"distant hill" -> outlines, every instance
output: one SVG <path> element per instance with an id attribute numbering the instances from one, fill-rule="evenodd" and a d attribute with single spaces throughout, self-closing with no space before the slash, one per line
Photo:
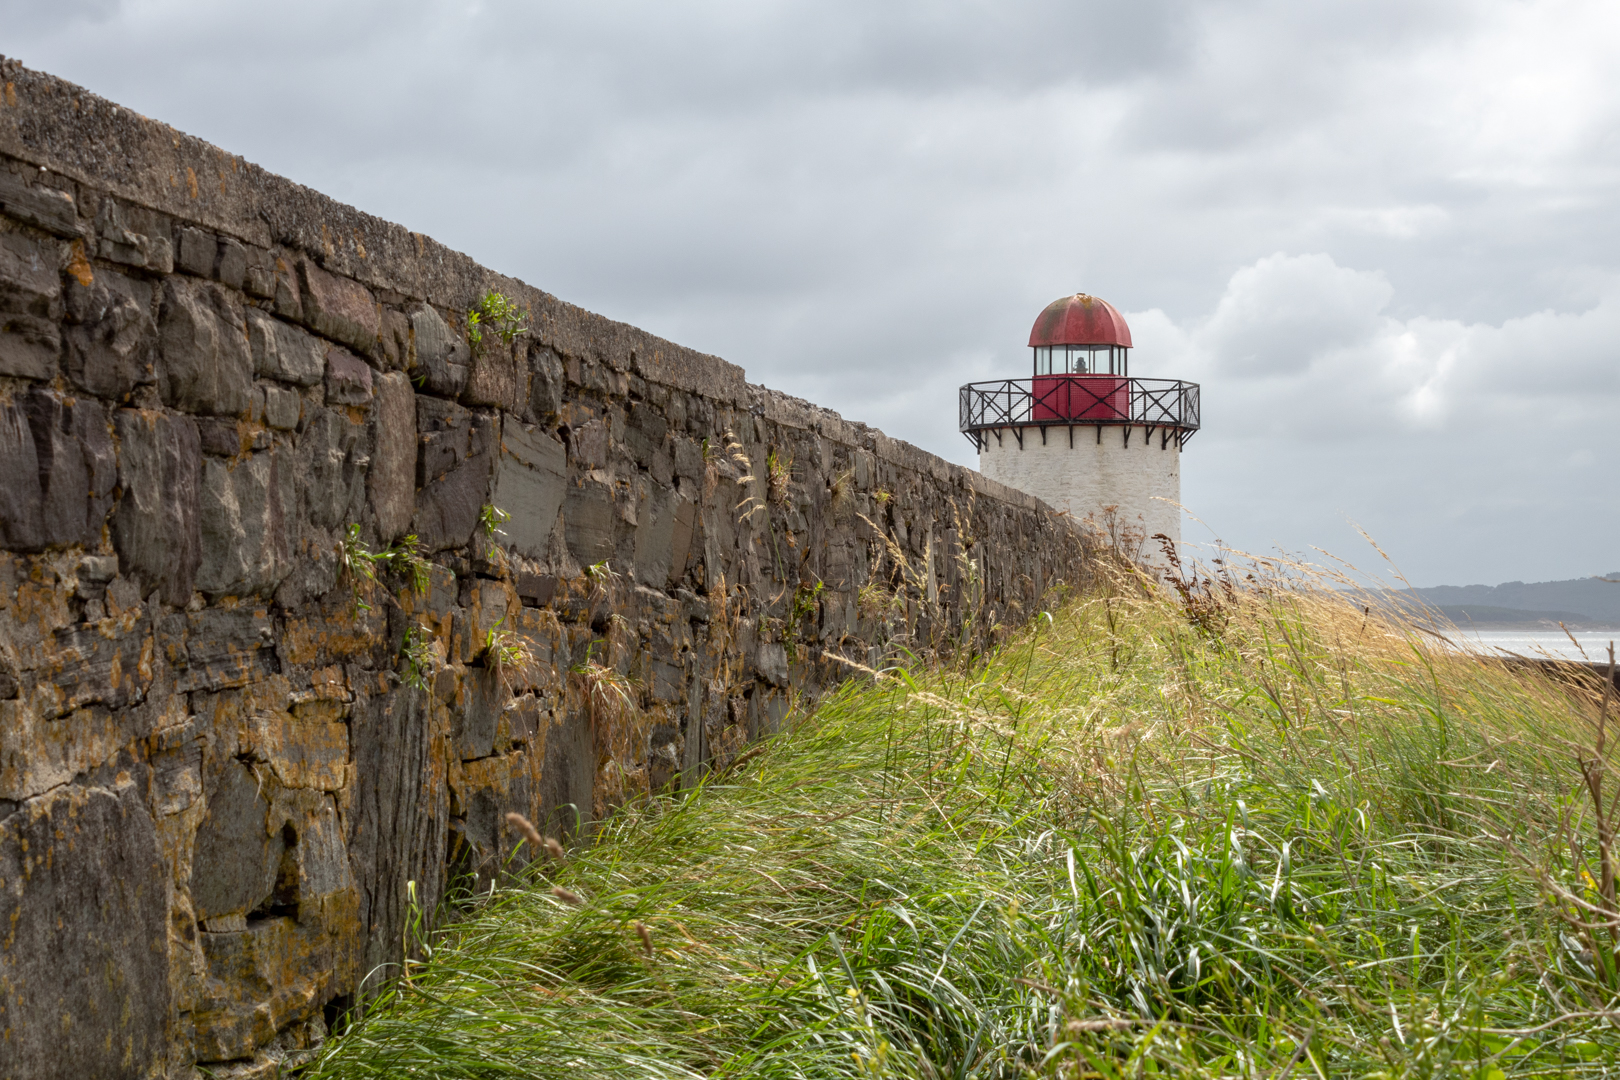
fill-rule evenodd
<path id="1" fill-rule="evenodd" d="M 1572 629 L 1620 628 L 1620 585 L 1594 577 L 1557 581 L 1529 583 L 1515 581 L 1496 585 L 1440 586 L 1403 591 L 1435 607 L 1457 625 L 1530 629 L 1540 625 L 1551 627 L 1562 621 Z M 1620 582 L 1620 571 L 1604 576 Z"/>
<path id="2" fill-rule="evenodd" d="M 1484 605 L 1443 605 L 1437 609 L 1446 620 L 1460 628 L 1469 629 L 1558 630 L 1560 624 L 1570 630 L 1599 630 L 1612 628 L 1610 622 L 1588 616 L 1583 613 L 1563 611 L 1534 611 Z"/>

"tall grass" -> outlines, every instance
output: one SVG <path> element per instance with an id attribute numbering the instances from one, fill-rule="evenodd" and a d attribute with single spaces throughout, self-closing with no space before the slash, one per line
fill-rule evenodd
<path id="1" fill-rule="evenodd" d="M 605 825 L 597 843 L 560 864 L 541 861 L 424 941 L 424 952 L 304 1075 L 749 1077 L 1256 1076 L 1603 1075 L 1620 1059 L 1611 904 L 1600 893 L 1582 762 L 1592 759 L 1598 704 L 1587 690 L 1448 650 L 1382 619 L 1353 596 L 1281 574 L 1170 591 L 1122 570 L 1099 594 L 1073 600 L 971 670 L 896 671 L 847 686 L 745 763 L 687 795 L 631 807 Z"/>

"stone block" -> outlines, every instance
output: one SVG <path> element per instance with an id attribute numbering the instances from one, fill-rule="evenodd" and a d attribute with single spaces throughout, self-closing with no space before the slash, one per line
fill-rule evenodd
<path id="1" fill-rule="evenodd" d="M 594 565 L 612 557 L 615 549 L 614 524 L 616 514 L 612 487 L 599 479 L 587 477 L 580 484 L 570 487 L 564 501 L 565 540 L 570 553 L 582 565 Z"/>
<path id="2" fill-rule="evenodd" d="M 348 731 L 346 724 L 335 721 L 307 721 L 284 714 L 257 713 L 247 720 L 242 736 L 242 745 L 255 759 L 266 762 L 282 786 L 291 789 L 299 788 L 337 792 L 347 783 Z"/>
<path id="3" fill-rule="evenodd" d="M 134 783 L 115 788 L 67 786 L 30 800 L 0 822 L 0 1032 L 5 1032 L 0 1072 L 16 1078 L 90 1077 L 139 1078 L 157 1074 L 168 1056 L 172 1007 L 167 935 L 167 878 L 152 822 Z"/>
<path id="4" fill-rule="evenodd" d="M 313 1014 L 324 1001 L 324 992 L 332 982 L 333 951 L 328 936 L 303 930 L 289 915 L 251 921 L 229 932 L 204 932 L 199 935 L 200 950 L 206 963 L 207 978 L 190 1017 L 194 1027 L 193 1050 L 199 1063 L 238 1061 L 252 1057 L 255 1049 L 269 1043 L 281 1028 Z"/>
<path id="5" fill-rule="evenodd" d="M 206 278 L 213 275 L 219 242 L 214 235 L 195 228 L 182 226 L 178 231 L 175 255 L 175 267 L 179 271 Z"/>
<path id="6" fill-rule="evenodd" d="M 264 608 L 244 606 L 233 608 L 210 607 L 185 614 L 183 649 L 176 652 L 172 636 L 165 641 L 165 631 L 171 635 L 174 628 L 160 625 L 156 640 L 177 669 L 175 686 L 177 691 L 217 690 L 246 685 L 276 672 L 279 667 L 275 647 L 274 625 Z"/>
<path id="7" fill-rule="evenodd" d="M 244 245 L 234 239 L 223 237 L 219 241 L 218 255 L 212 271 L 213 276 L 228 288 L 241 291 L 245 287 L 249 262 L 248 252 Z"/>
<path id="8" fill-rule="evenodd" d="M 234 416 L 248 412 L 253 368 L 240 303 L 222 288 L 175 277 L 164 282 L 159 328 L 158 382 L 164 402 L 173 408 L 196 413 Z"/>
<path id="9" fill-rule="evenodd" d="M 668 582 L 672 584 L 679 581 L 685 576 L 698 521 L 698 507 L 696 502 L 678 492 L 672 503 L 671 516 L 672 521 L 668 573 Z"/>
<path id="10" fill-rule="evenodd" d="M 636 580 L 650 587 L 663 588 L 671 576 L 675 496 L 672 490 L 656 483 L 647 483 L 641 492 L 637 514 L 634 561 Z"/>
<path id="11" fill-rule="evenodd" d="M 445 475 L 467 460 L 487 454 L 492 448 L 496 435 L 493 417 L 475 413 L 454 403 L 427 396 L 418 396 L 416 400 L 417 412 L 417 426 L 421 440 L 416 480 L 419 487 Z"/>
<path id="12" fill-rule="evenodd" d="M 88 393 L 117 401 L 124 399 L 137 385 L 155 381 L 154 363 L 157 350 L 157 330 L 149 313 L 151 286 L 102 269 L 88 287 L 69 277 L 66 289 L 65 372 L 74 385 Z"/>
<path id="13" fill-rule="evenodd" d="M 558 576 L 519 571 L 514 577 L 515 588 L 520 598 L 526 603 L 536 606 L 544 606 L 549 603 L 558 590 L 559 580 Z"/>
<path id="14" fill-rule="evenodd" d="M 55 391 L 35 388 L 23 400 L 33 438 L 41 488 L 43 541 L 48 545 L 83 544 L 90 548 L 100 544 L 102 528 L 110 508 L 117 476 L 115 456 L 104 407 L 93 399 L 65 399 Z"/>
<path id="15" fill-rule="evenodd" d="M 624 439 L 626 448 L 637 464 L 645 468 L 650 466 L 655 456 L 661 452 L 668 425 L 666 418 L 649 404 L 642 402 L 632 402 L 629 409 Z"/>
<path id="16" fill-rule="evenodd" d="M 411 331 L 408 317 L 402 312 L 386 308 L 382 310 L 378 358 L 384 370 L 402 370 L 406 367 L 411 347 Z"/>
<path id="17" fill-rule="evenodd" d="M 415 900 L 423 910 L 433 910 L 439 902 L 446 850 L 448 807 L 446 740 L 440 733 L 447 719 L 431 694 L 403 688 L 356 703 L 350 722 L 353 759 L 352 803 L 346 813 L 348 851 L 358 879 L 363 949 L 360 966 L 366 971 L 399 959 L 399 948 L 410 912 L 407 882 L 415 882 Z"/>
<path id="18" fill-rule="evenodd" d="M 101 237 L 96 252 L 99 258 L 159 275 L 172 274 L 174 267 L 174 253 L 172 241 L 166 236 L 137 233 L 125 227 L 120 209 L 112 198 L 104 198 L 96 218 L 95 232 Z"/>
<path id="19" fill-rule="evenodd" d="M 204 461 L 199 499 L 200 560 L 194 586 L 209 596 L 270 594 L 290 570 L 293 553 L 290 531 L 296 499 L 286 458 L 288 451 L 272 450 L 251 455 L 233 465 L 213 457 Z"/>
<path id="20" fill-rule="evenodd" d="M 288 319 L 299 320 L 303 319 L 303 299 L 297 273 L 285 258 L 277 257 L 273 261 L 273 307 L 276 315 Z"/>
<path id="21" fill-rule="evenodd" d="M 567 485 L 566 451 L 562 443 L 537 427 L 526 425 L 508 417 L 501 427 L 501 453 L 496 464 L 492 503 L 509 517 L 502 528 L 505 533 L 504 543 L 519 554 L 536 559 L 545 556 Z"/>
<path id="22" fill-rule="evenodd" d="M 761 643 L 756 650 L 755 661 L 755 670 L 761 679 L 775 687 L 787 687 L 789 679 L 789 672 L 785 648 L 781 643 Z"/>
<path id="23" fill-rule="evenodd" d="M 209 769 L 205 781 L 207 812 L 197 834 L 189 881 L 192 906 L 197 918 L 204 921 L 228 915 L 246 915 L 270 901 L 287 845 L 279 823 L 270 821 L 271 806 L 264 780 L 251 766 L 231 757 Z"/>
<path id="24" fill-rule="evenodd" d="M 359 497 L 363 492 L 365 427 L 333 409 L 315 408 L 297 442 L 299 477 L 307 520 L 319 529 L 334 529 L 359 519 Z"/>
<path id="25" fill-rule="evenodd" d="M 412 528 L 430 552 L 467 544 L 477 524 L 480 510 L 490 499 L 489 491 L 498 434 L 495 419 L 423 394 L 416 397 L 420 446 L 417 467 L 417 494 Z"/>
<path id="26" fill-rule="evenodd" d="M 161 817 L 183 812 L 203 797 L 202 765 L 203 743 L 194 721 L 151 737 L 151 782 L 152 804 Z"/>
<path id="27" fill-rule="evenodd" d="M 56 324 L 62 313 L 63 303 L 55 253 L 26 237 L 16 234 L 0 234 L 0 374 L 46 381 L 54 377 L 61 348 L 61 336 Z"/>
<path id="28" fill-rule="evenodd" d="M 27 413 L 16 404 L 0 404 L 0 474 L 8 478 L 0 487 L 0 541 L 6 549 L 24 552 L 41 550 L 45 544 L 43 503 L 37 454 Z"/>
<path id="29" fill-rule="evenodd" d="M 375 402 L 372 412 L 372 455 L 367 477 L 368 495 L 380 539 L 385 545 L 404 535 L 409 528 L 414 509 L 417 454 L 417 417 L 416 396 L 407 377 L 398 371 L 378 376 L 375 385 Z"/>
<path id="30" fill-rule="evenodd" d="M 302 404 L 300 396 L 294 391 L 271 385 L 265 385 L 260 388 L 264 396 L 263 415 L 266 424 L 273 428 L 290 431 L 296 429 L 301 416 Z"/>
<path id="31" fill-rule="evenodd" d="M 58 357 L 61 351 L 61 333 L 54 323 L 34 316 L 0 313 L 0 374 L 39 380 L 48 380 L 54 377 Z"/>
<path id="32" fill-rule="evenodd" d="M 453 398 L 459 396 L 466 383 L 470 351 L 466 342 L 449 327 L 437 310 L 427 304 L 419 304 L 408 312 L 411 345 L 406 359 L 407 371 L 414 382 L 429 394 Z"/>
<path id="33" fill-rule="evenodd" d="M 589 469 L 603 468 L 607 465 L 610 442 L 610 434 L 607 425 L 598 420 L 590 420 L 573 429 L 569 436 L 570 459 L 578 466 Z"/>
<path id="34" fill-rule="evenodd" d="M 254 370 L 257 375 L 303 386 L 312 386 L 321 382 L 326 372 L 326 346 L 318 339 L 301 329 L 281 321 L 255 308 L 246 308 L 246 322 Z"/>
<path id="35" fill-rule="evenodd" d="M 153 679 L 154 643 L 150 624 L 143 619 L 126 628 L 106 628 L 92 624 L 78 625 L 55 631 L 49 667 L 36 672 L 35 707 L 43 718 L 59 717 L 93 704 L 117 710 L 143 699 Z"/>
<path id="36" fill-rule="evenodd" d="M 195 423 L 191 419 L 157 412 L 124 409 L 114 415 L 119 448 L 118 479 L 122 490 L 112 521 L 113 538 L 125 574 L 140 582 L 144 593 L 156 589 L 165 603 L 181 607 L 190 600 L 200 556 L 198 505 L 201 464 L 200 441 Z"/>
<path id="37" fill-rule="evenodd" d="M 673 441 L 673 466 L 676 475 L 695 481 L 701 480 L 704 472 L 704 464 L 701 444 L 696 440 L 678 435 Z"/>
<path id="38" fill-rule="evenodd" d="M 17 220 L 65 238 L 74 238 L 80 236 L 81 230 L 74 198 L 69 194 L 44 185 L 29 185 L 21 177 L 0 168 L 0 211 Z"/>
<path id="39" fill-rule="evenodd" d="M 566 378 L 562 363 L 553 351 L 547 348 L 537 347 L 529 352 L 530 374 L 529 407 L 534 416 L 543 422 L 552 419 L 561 411 Z"/>
<path id="40" fill-rule="evenodd" d="M 494 740 L 498 723 L 505 703 L 511 699 L 511 692 L 494 671 L 486 667 L 469 668 L 463 683 L 460 707 L 451 710 L 452 736 L 458 758 L 464 761 L 488 757 L 494 752 Z"/>
<path id="41" fill-rule="evenodd" d="M 374 396 L 372 371 L 366 363 L 344 349 L 334 346 L 326 352 L 325 400 L 328 405 L 349 406 L 368 406 Z"/>
<path id="42" fill-rule="evenodd" d="M 366 287 L 355 281 L 328 273 L 308 261 L 299 263 L 299 277 L 304 323 L 318 334 L 370 355 L 376 349 L 381 325 L 380 307 Z"/>
<path id="43" fill-rule="evenodd" d="M 242 433 L 237 421 L 233 419 L 210 417 L 198 417 L 197 423 L 201 448 L 204 455 L 231 458 L 243 452 Z"/>
<path id="44" fill-rule="evenodd" d="M 511 414 L 523 415 L 529 396 L 529 372 L 526 355 L 512 345 L 501 341 L 494 332 L 486 332 L 482 344 L 472 350 L 466 381 L 459 398 L 466 405 L 499 408 Z"/>
<path id="45" fill-rule="evenodd" d="M 489 491 L 494 457 L 492 452 L 487 451 L 460 464 L 448 473 L 422 487 L 417 493 L 412 528 L 427 552 L 468 545 L 479 520 L 481 509 L 490 499 Z"/>

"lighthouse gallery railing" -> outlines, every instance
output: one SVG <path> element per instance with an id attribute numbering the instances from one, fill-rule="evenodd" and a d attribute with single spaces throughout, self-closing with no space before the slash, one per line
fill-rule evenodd
<path id="1" fill-rule="evenodd" d="M 960 431 L 979 447 L 983 432 L 1002 427 L 1069 425 L 1134 425 L 1175 428 L 1182 443 L 1200 426 L 1200 385 L 1178 380 L 1144 379 L 1102 375 L 1098 376 L 1037 376 L 1032 378 L 981 382 L 964 385 L 960 391 Z"/>

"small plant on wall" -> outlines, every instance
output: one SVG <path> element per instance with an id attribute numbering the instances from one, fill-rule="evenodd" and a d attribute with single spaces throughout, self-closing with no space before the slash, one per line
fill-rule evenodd
<path id="1" fill-rule="evenodd" d="M 501 293 L 492 290 L 487 292 L 478 304 L 469 310 L 467 315 L 468 339 L 475 350 L 481 347 L 486 333 L 491 333 L 499 337 L 503 343 L 509 345 L 519 336 L 527 332 L 529 315 L 526 309 L 519 308 L 515 301 Z"/>

